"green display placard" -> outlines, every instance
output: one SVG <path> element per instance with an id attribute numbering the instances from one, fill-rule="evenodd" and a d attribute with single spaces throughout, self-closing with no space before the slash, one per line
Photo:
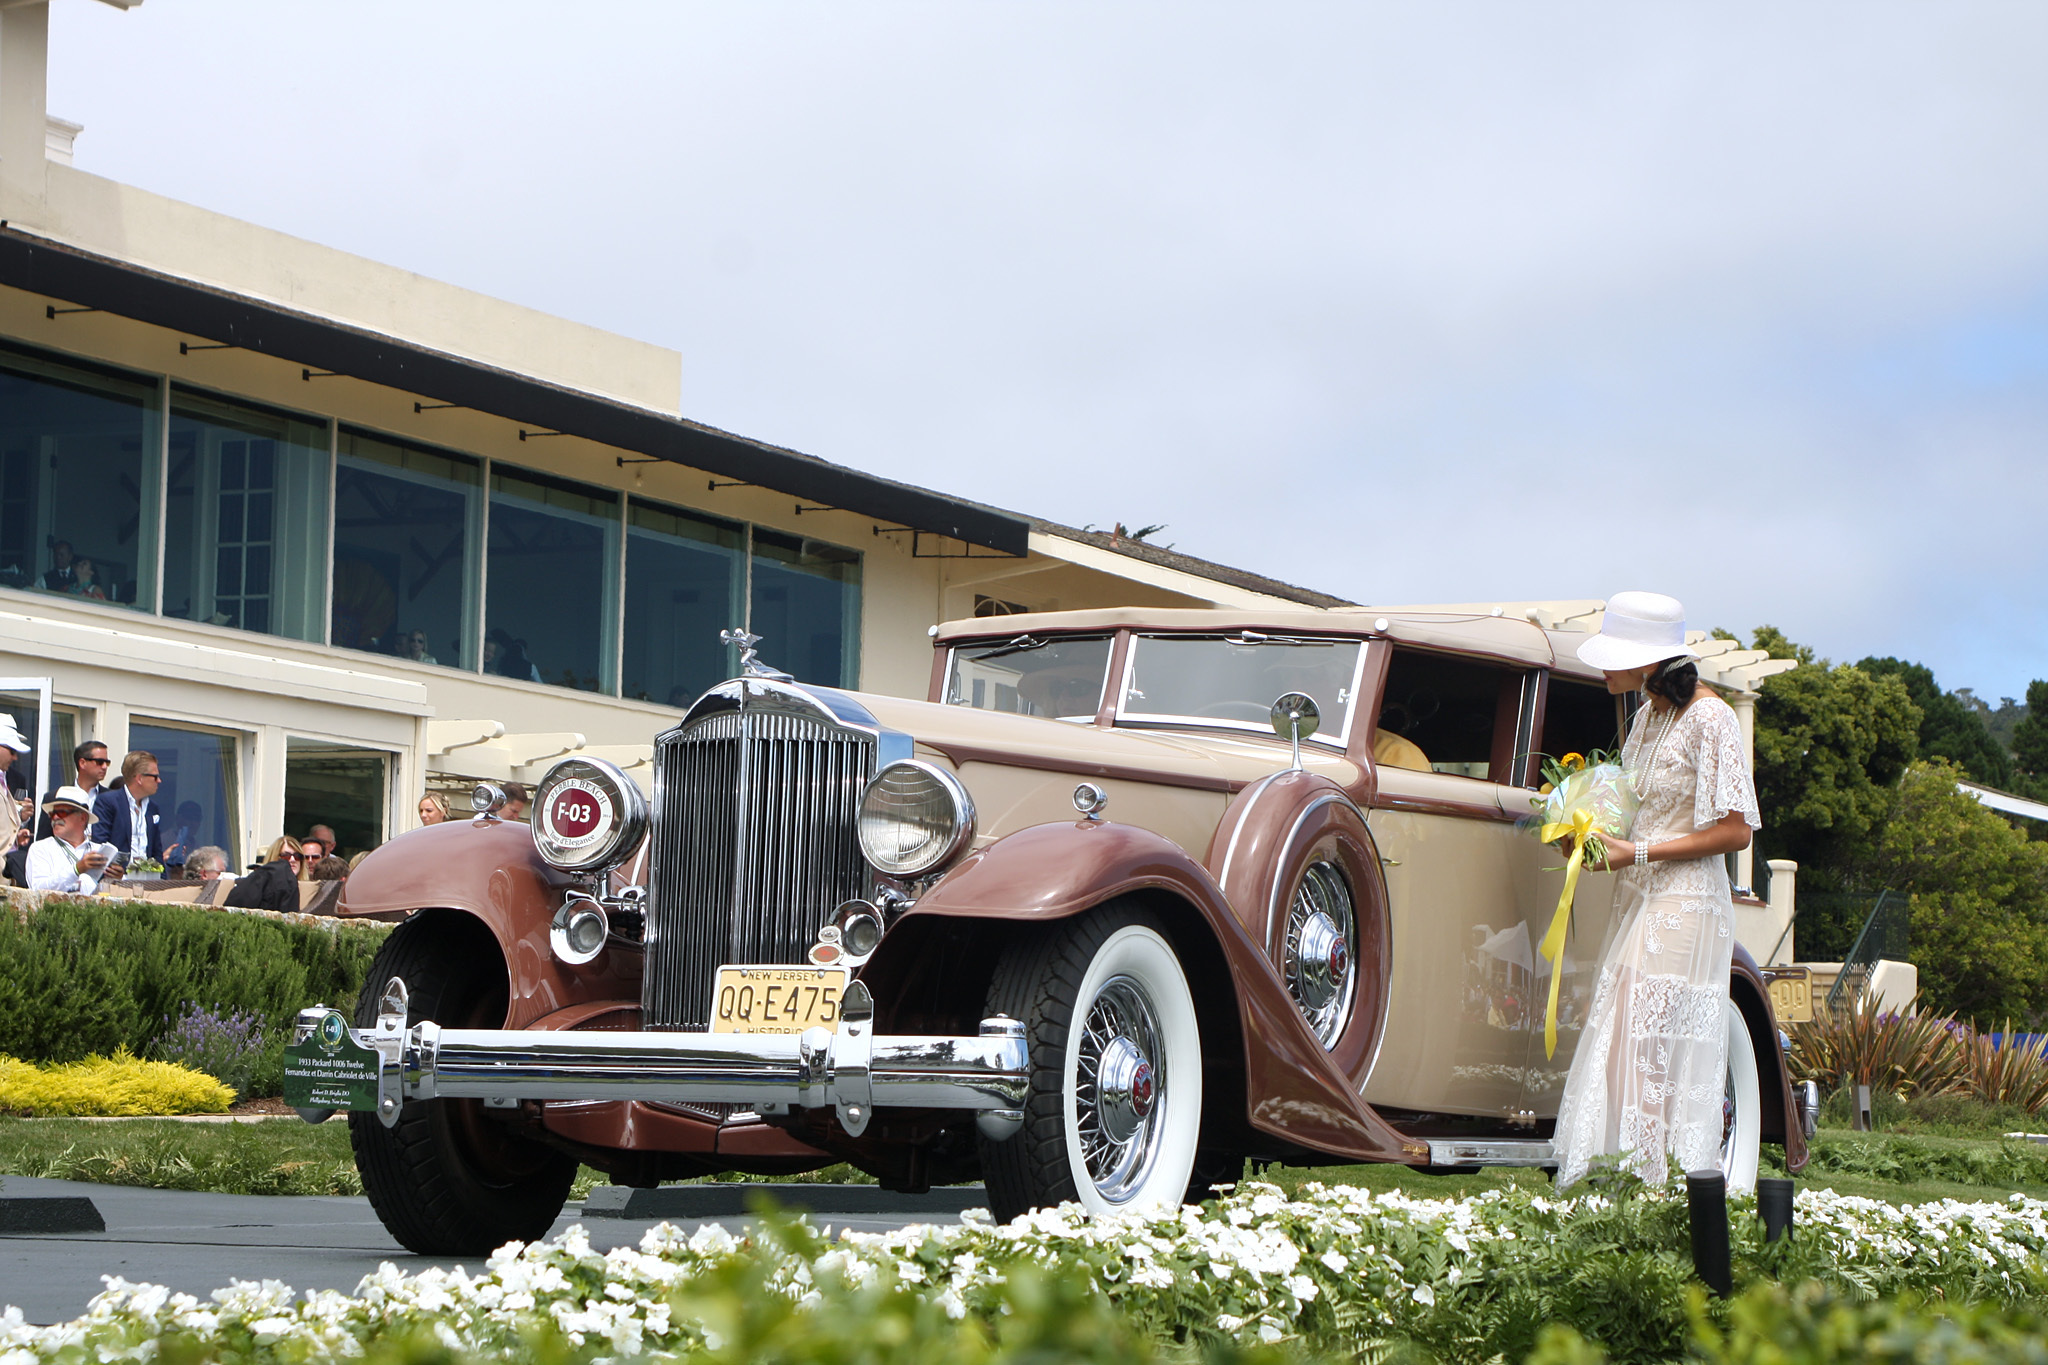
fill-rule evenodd
<path id="1" fill-rule="evenodd" d="M 283 1076 L 284 1101 L 293 1108 L 375 1111 L 378 1103 L 379 1053 L 358 1043 L 345 1017 L 340 1012 L 329 1010 L 306 1040 L 286 1047 Z"/>

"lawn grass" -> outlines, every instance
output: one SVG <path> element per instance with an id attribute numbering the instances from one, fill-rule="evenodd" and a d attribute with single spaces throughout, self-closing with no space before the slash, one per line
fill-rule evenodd
<path id="1" fill-rule="evenodd" d="M 1923 1125 L 1901 1123 L 1909 1131 L 1868 1133 L 1822 1128 L 1813 1139 L 1814 1159 L 1797 1179 L 1801 1188 L 1829 1189 L 1900 1205 L 1952 1199 L 1972 1202 L 2001 1198 L 2015 1192 L 2048 1201 L 2048 1147 L 2029 1145 L 2019 1156 L 2040 1178 L 2023 1177 L 1984 1183 L 1921 1174 L 1907 1179 L 1889 1178 L 1868 1168 L 1944 1164 L 1949 1154 L 1986 1160 L 2007 1152 L 2008 1146 L 2000 1136 L 1936 1136 Z M 1491 1168 L 1467 1175 L 1434 1175 L 1397 1165 L 1372 1164 L 1322 1167 L 1266 1167 L 1248 1171 L 1251 1177 L 1270 1181 L 1291 1192 L 1311 1180 L 1331 1185 L 1354 1185 L 1377 1190 L 1399 1189 L 1415 1197 L 1460 1197 L 1491 1189 L 1518 1187 L 1540 1191 L 1550 1188 L 1549 1173 L 1525 1168 Z M 1765 1175 L 1784 1174 L 1781 1167 L 1772 1170 L 1767 1147 Z M 1838 1162 L 1851 1169 L 1827 1169 Z"/>
<path id="2" fill-rule="evenodd" d="M 247 1194 L 354 1195 L 362 1193 L 343 1121 L 311 1126 L 292 1118 L 225 1124 L 146 1120 L 105 1123 L 79 1120 L 0 1118 L 0 1177 L 10 1174 L 123 1185 Z M 2048 1148 L 2031 1146 L 2016 1154 L 1996 1137 L 1939 1136 L 1921 1132 L 1867 1134 L 1824 1128 L 1815 1136 L 1816 1161 L 1799 1180 L 1803 1188 L 1827 1188 L 1901 1205 L 1951 1199 L 1978 1201 L 2017 1192 L 2048 1201 Z M 1492 1168 L 1470 1174 L 1433 1175 L 1398 1165 L 1365 1165 L 1248 1168 L 1247 1175 L 1294 1191 L 1309 1181 L 1406 1192 L 1416 1197 L 1455 1198 L 1500 1188 L 1550 1189 L 1548 1173 L 1524 1168 Z M 2002 1158 L 2021 1178 L 1979 1181 L 1944 1178 L 1957 1158 L 1982 1163 Z M 813 1174 L 779 1179 L 872 1182 L 847 1166 L 834 1166 Z M 580 1169 L 570 1199 L 575 1203 L 608 1178 L 586 1166 Z"/>

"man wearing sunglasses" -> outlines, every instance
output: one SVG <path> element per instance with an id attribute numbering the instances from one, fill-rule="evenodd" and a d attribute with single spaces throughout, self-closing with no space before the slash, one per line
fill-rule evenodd
<path id="1" fill-rule="evenodd" d="M 100 794 L 105 791 L 110 763 L 107 746 L 99 741 L 83 741 L 72 750 L 75 775 L 71 785 L 84 792 L 96 802 Z M 51 831 L 50 817 L 46 812 L 38 817 L 36 838 L 49 838 Z M 55 796 L 54 790 L 44 794 L 45 803 Z"/>
<path id="2" fill-rule="evenodd" d="M 146 858 L 161 863 L 163 856 L 161 816 L 153 800 L 161 785 L 159 762 L 154 754 L 138 750 L 124 756 L 120 787 L 99 793 L 95 801 L 94 841 L 113 845 L 119 852 L 118 861 L 128 867 Z"/>

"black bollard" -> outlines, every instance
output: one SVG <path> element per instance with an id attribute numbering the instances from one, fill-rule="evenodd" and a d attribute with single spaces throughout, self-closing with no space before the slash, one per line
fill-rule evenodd
<path id="1" fill-rule="evenodd" d="M 1762 1178 L 1757 1183 L 1758 1212 L 1764 1223 L 1767 1244 L 1791 1236 L 1794 1222 L 1794 1185 L 1790 1178 Z"/>
<path id="2" fill-rule="evenodd" d="M 1688 1173 L 1687 1178 L 1692 1253 L 1697 1276 L 1718 1296 L 1727 1298 L 1732 1290 L 1732 1278 L 1725 1176 L 1718 1169 Z"/>

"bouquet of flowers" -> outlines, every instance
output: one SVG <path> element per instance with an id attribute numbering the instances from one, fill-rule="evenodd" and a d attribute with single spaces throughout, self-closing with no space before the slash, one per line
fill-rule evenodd
<path id="1" fill-rule="evenodd" d="M 1641 800 L 1617 753 L 1594 750 L 1589 756 L 1571 752 L 1558 759 L 1542 756 L 1543 784 L 1538 795 L 1530 800 L 1537 814 L 1527 823 L 1544 842 L 1556 842 L 1570 836 L 1575 856 L 1582 855 L 1598 869 L 1604 867 L 1604 846 L 1590 836 L 1595 828 L 1617 838 L 1627 836 Z"/>
<path id="2" fill-rule="evenodd" d="M 1564 889 L 1552 920 L 1538 950 L 1551 963 L 1551 981 L 1545 1021 L 1546 1057 L 1554 1056 L 1562 958 L 1579 872 L 1589 862 L 1598 869 L 1606 868 L 1605 845 L 1593 836 L 1595 829 L 1617 838 L 1627 836 L 1641 800 L 1618 755 L 1595 750 L 1589 756 L 1571 752 L 1559 759 L 1543 758 L 1544 786 L 1532 802 L 1537 814 L 1525 823 L 1545 843 L 1569 841 Z"/>

